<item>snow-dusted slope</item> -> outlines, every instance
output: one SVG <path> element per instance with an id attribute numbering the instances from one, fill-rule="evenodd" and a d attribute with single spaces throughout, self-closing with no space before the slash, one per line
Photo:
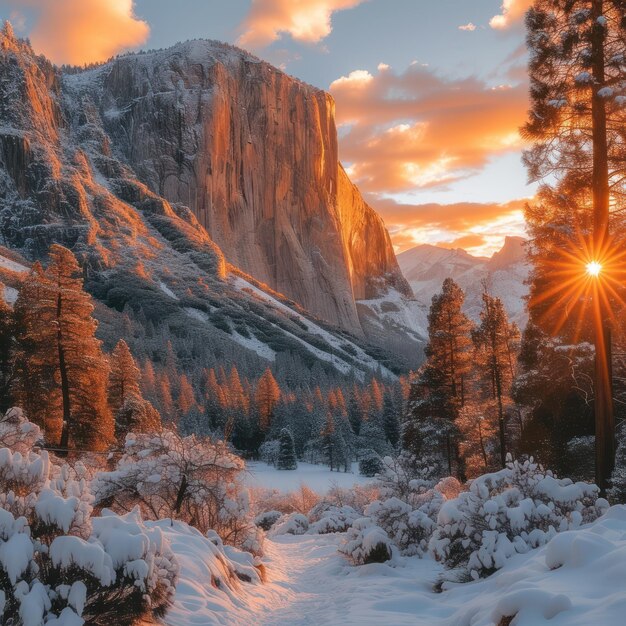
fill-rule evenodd
<path id="1" fill-rule="evenodd" d="M 341 167 L 325 150 L 328 179 L 319 180 L 316 158 L 296 155 L 289 148 L 300 144 L 292 135 L 304 132 L 311 146 L 336 141 L 330 101 L 325 93 L 303 85 L 241 51 L 217 42 L 191 42 L 166 50 L 124 57 L 90 71 L 63 74 L 7 28 L 0 31 L 0 205 L 3 211 L 3 240 L 12 252 L 19 251 L 29 260 L 44 259 L 52 242 L 72 248 L 88 276 L 87 286 L 111 321 L 127 306 L 177 335 L 197 333 L 231 365 L 259 358 L 270 362 L 280 353 L 290 354 L 309 369 L 316 365 L 362 378 L 388 366 L 398 373 L 408 368 L 385 345 L 384 337 L 366 338 L 357 318 L 355 298 L 377 294 L 377 284 L 410 292 L 400 272 L 381 219 L 357 197 L 353 187 L 339 198 L 336 185 Z M 285 106 L 278 131 L 273 122 L 277 95 L 265 83 L 276 79 L 287 103 L 292 92 L 303 106 L 291 115 Z M 284 282 L 262 272 L 245 272 L 231 260 L 247 255 L 244 270 L 261 260 L 276 270 L 285 269 Z M 192 182 L 201 184 L 211 179 L 210 191 L 203 187 L 204 200 L 215 202 L 201 210 L 181 189 Z M 313 101 L 328 108 L 327 127 L 311 125 Z M 1 255 L 0 280 L 15 288 L 5 277 L 18 274 L 11 256 Z M 205 141 L 193 145 L 194 112 L 201 116 Z M 365 262 L 362 249 L 375 239 L 373 265 Z M 264 168 L 278 159 L 281 171 L 266 179 Z M 273 136 L 271 143 L 262 132 L 270 116 Z M 274 192 L 288 195 L 274 211 Z M 245 117 L 229 124 L 219 113 Z M 347 224 L 349 203 L 354 202 L 353 222 Z M 288 168 L 297 162 L 304 168 L 298 175 Z M 186 139 L 171 155 L 168 151 L 179 139 Z M 247 119 L 240 106 L 250 98 Z M 271 286 L 277 284 L 285 289 L 278 294 Z M 307 297 L 300 297 L 296 286 L 302 287 Z"/>
<path id="2" fill-rule="evenodd" d="M 623 582 L 626 578 L 626 507 L 618 506 L 589 526 L 560 534 L 542 548 L 514 557 L 492 577 L 476 582 L 456 585 L 438 594 L 433 589 L 441 566 L 429 558 L 408 557 L 399 559 L 395 565 L 379 564 L 352 567 L 335 551 L 342 535 L 279 536 L 266 542 L 267 583 L 257 585 L 243 585 L 238 593 L 216 591 L 207 576 L 201 537 L 193 537 L 193 544 L 186 545 L 187 539 L 163 528 L 179 556 L 181 571 L 175 606 L 166 617 L 167 626 L 211 625 L 232 626 L 415 626 L 554 626 L 623 626 L 626 603 Z"/>
<path id="3" fill-rule="evenodd" d="M 28 267 L 3 255 L 0 249 L 0 291 L 4 300 L 11 305 L 16 301 L 18 293 L 16 287 L 23 274 L 28 271 Z"/>
<path id="4" fill-rule="evenodd" d="M 432 297 L 440 291 L 444 279 L 451 276 L 466 292 L 465 310 L 470 317 L 477 322 L 481 308 L 481 299 L 485 284 L 492 294 L 501 298 L 511 318 L 523 328 L 527 321 L 524 298 L 528 291 L 526 281 L 530 268 L 525 256 L 524 239 L 517 237 L 507 237 L 502 249 L 491 258 L 475 257 L 461 249 L 450 250 L 429 245 L 422 245 L 401 253 L 398 257 L 399 264 L 413 290 L 420 307 L 422 324 L 426 324 L 426 318 Z"/>

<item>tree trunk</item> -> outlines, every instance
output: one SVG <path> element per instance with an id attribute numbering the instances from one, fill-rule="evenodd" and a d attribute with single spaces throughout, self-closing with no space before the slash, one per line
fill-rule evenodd
<path id="1" fill-rule="evenodd" d="M 182 480 L 178 490 L 174 508 L 175 516 L 179 516 L 182 506 L 187 489 L 188 483 L 186 474 L 183 474 Z"/>
<path id="2" fill-rule="evenodd" d="M 484 469 L 486 473 L 488 465 L 488 460 L 487 453 L 485 448 L 483 435 L 482 432 L 481 418 L 480 417 L 478 423 L 479 435 L 479 439 L 484 462 Z"/>
<path id="3" fill-rule="evenodd" d="M 601 263 L 609 245 L 609 178 L 606 111 L 605 100 L 598 93 L 605 83 L 605 28 L 598 20 L 603 14 L 603 0 L 592 0 L 592 71 L 594 80 L 592 103 L 593 174 L 592 176 L 594 221 L 593 244 L 594 260 Z M 604 309 L 601 288 L 597 279 L 594 297 L 594 318 L 595 376 L 594 403 L 596 438 L 596 482 L 604 494 L 613 469 L 615 454 L 615 425 L 613 407 L 611 352 L 611 333 L 607 318 L 609 313 Z"/>
<path id="4" fill-rule="evenodd" d="M 62 304 L 62 298 L 60 290 L 57 297 L 57 310 L 56 314 L 57 328 L 57 346 L 62 397 L 63 413 L 63 420 L 60 447 L 63 451 L 61 454 L 66 454 L 69 446 L 69 436 L 71 420 L 71 413 L 69 383 L 65 358 L 65 352 L 63 344 L 63 338 L 61 326 Z"/>

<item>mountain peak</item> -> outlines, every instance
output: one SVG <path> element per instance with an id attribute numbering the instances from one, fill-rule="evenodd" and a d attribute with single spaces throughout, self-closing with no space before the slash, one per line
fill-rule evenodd
<path id="1" fill-rule="evenodd" d="M 501 249 L 492 256 L 489 262 L 489 267 L 491 271 L 497 270 L 522 262 L 526 259 L 526 241 L 523 237 L 515 236 L 506 236 L 505 241 Z"/>
<path id="2" fill-rule="evenodd" d="M 4 52 L 8 51 L 16 53 L 20 51 L 20 48 L 25 46 L 29 47 L 25 40 L 21 40 L 16 37 L 13 27 L 10 21 L 6 20 L 3 25 L 0 31 L 0 50 Z"/>

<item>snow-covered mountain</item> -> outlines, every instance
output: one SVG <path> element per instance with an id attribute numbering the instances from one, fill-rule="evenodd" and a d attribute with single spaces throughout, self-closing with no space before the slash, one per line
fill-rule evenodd
<path id="1" fill-rule="evenodd" d="M 466 292 L 465 311 L 473 320 L 478 321 L 481 308 L 481 298 L 485 287 L 494 295 L 501 298 L 511 318 L 521 327 L 526 326 L 527 316 L 524 298 L 529 290 L 525 283 L 530 269 L 526 256 L 524 239 L 519 237 L 507 237 L 502 248 L 490 258 L 473 256 L 462 249 L 447 249 L 430 245 L 421 245 L 406 251 L 398 255 L 398 261 L 404 275 L 412 288 L 419 306 L 421 323 L 426 324 L 426 317 L 433 295 L 439 292 L 445 278 L 452 277 Z"/>
<path id="2" fill-rule="evenodd" d="M 61 71 L 16 37 L 8 24 L 0 34 L 0 235 L 5 246 L 28 261 L 44 258 L 50 244 L 56 241 L 72 249 L 84 267 L 87 287 L 113 318 L 127 306 L 174 332 L 203 332 L 218 351 L 249 350 L 267 362 L 280 353 L 298 354 L 308 365 L 318 362 L 342 372 L 377 370 L 380 364 L 406 369 L 419 353 L 419 339 L 412 331 L 403 335 L 406 355 L 392 355 L 381 333 L 369 331 L 372 322 L 358 318 L 357 300 L 386 296 L 408 302 L 412 294 L 402 275 L 382 220 L 363 200 L 338 163 L 333 101 L 325 92 L 305 85 L 241 50 L 216 42 L 192 41 L 170 49 L 124 56 L 90 70 Z"/>

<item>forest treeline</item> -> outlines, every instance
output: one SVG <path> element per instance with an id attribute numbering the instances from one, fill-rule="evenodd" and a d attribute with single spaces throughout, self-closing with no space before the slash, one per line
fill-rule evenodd
<path id="1" fill-rule="evenodd" d="M 57 244 L 50 247 L 48 264 L 35 263 L 21 285 L 14 307 L 0 301 L 0 412 L 18 404 L 33 422 L 41 427 L 48 447 L 81 451 L 102 451 L 121 446 L 127 434 L 158 431 L 162 424 L 186 434 L 192 433 L 226 440 L 242 455 L 274 461 L 281 431 L 286 428 L 292 435 L 297 456 L 315 462 L 328 462 L 333 469 L 350 469 L 359 449 L 382 456 L 393 452 L 400 438 L 400 417 L 405 395 L 401 382 L 374 377 L 362 382 L 356 376 L 341 386 L 315 367 L 305 376 L 294 366 L 287 377 L 276 374 L 268 366 L 254 378 L 241 374 L 235 365 L 227 362 L 197 368 L 191 373 L 180 365 L 185 356 L 177 352 L 169 338 L 159 345 L 159 332 L 148 324 L 134 324 L 129 314 L 123 326 L 128 342 L 121 338 L 109 354 L 95 334 L 98 328 L 91 296 L 84 290 L 81 268 L 71 251 Z M 148 343 L 147 332 L 158 349 L 144 351 L 144 359 L 135 359 L 128 344 Z"/>

